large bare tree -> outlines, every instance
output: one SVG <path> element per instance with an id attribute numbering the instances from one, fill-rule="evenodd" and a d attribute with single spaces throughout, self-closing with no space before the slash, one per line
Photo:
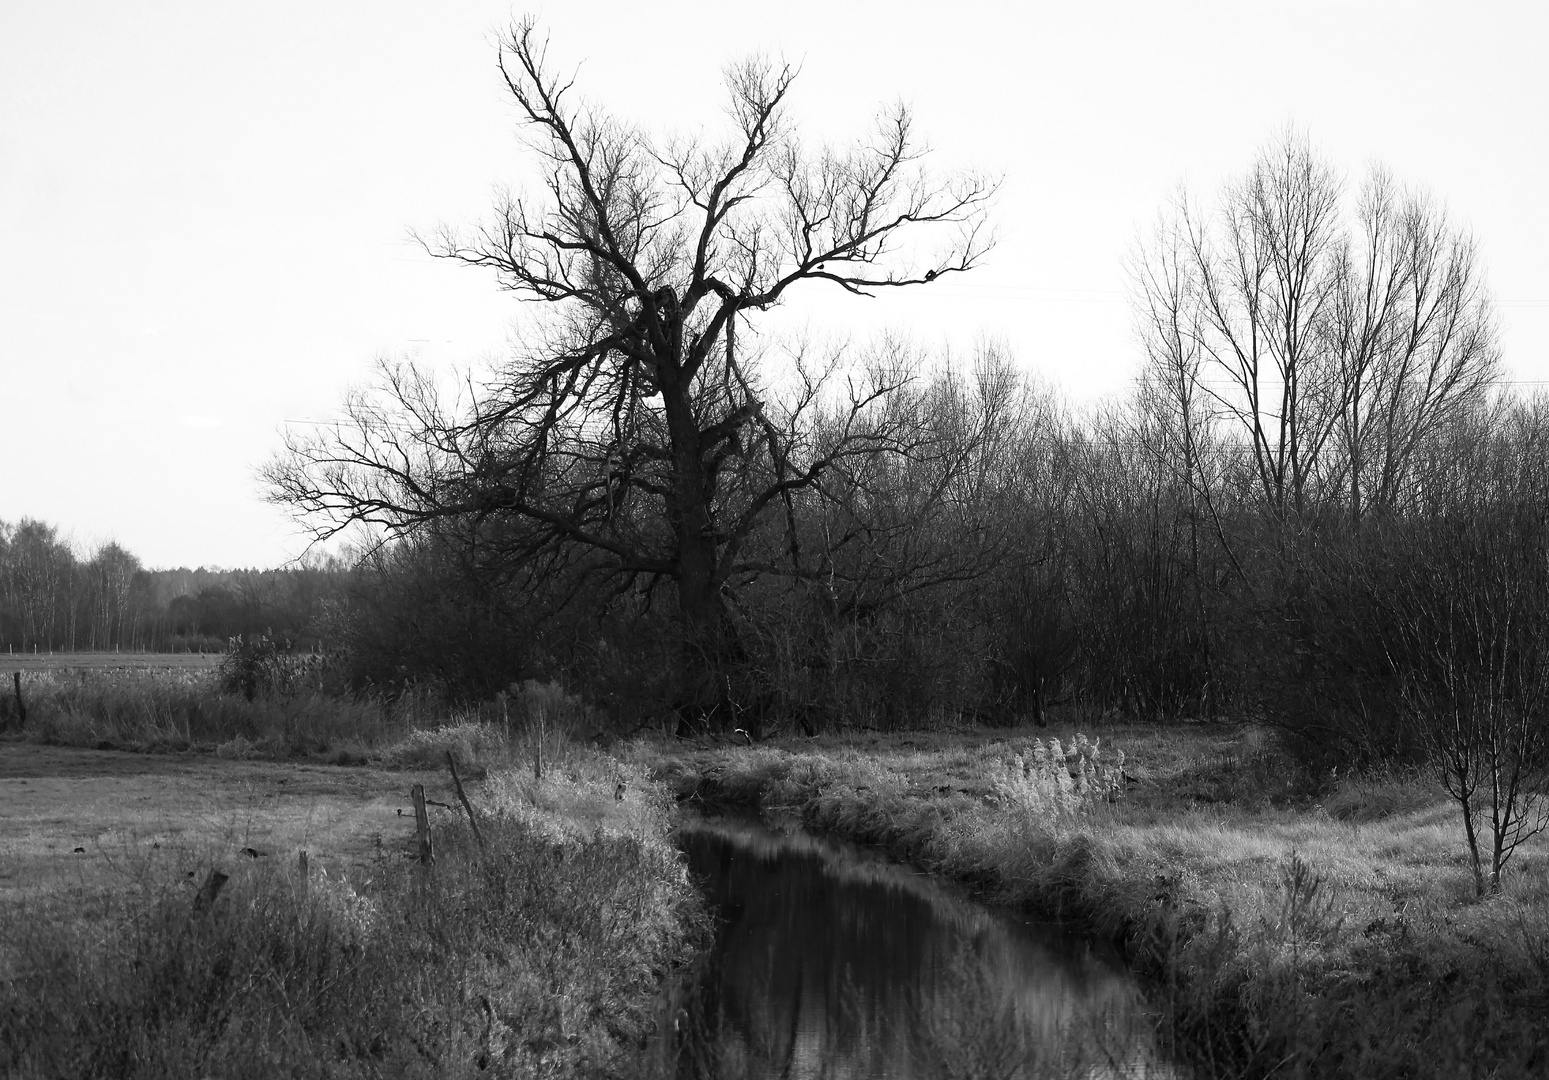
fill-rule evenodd
<path id="1" fill-rule="evenodd" d="M 504 287 L 548 313 L 530 320 L 525 347 L 461 405 L 445 405 L 426 374 L 403 367 L 389 372 L 387 399 L 355 398 L 344 422 L 319 432 L 293 434 L 266 474 L 274 498 L 299 512 L 319 537 L 359 523 L 401 533 L 439 519 L 507 523 L 506 540 L 526 554 L 579 549 L 625 578 L 670 583 L 688 647 L 713 661 L 729 648 L 727 591 L 750 574 L 824 572 L 801 557 L 793 508 L 797 499 L 822 499 L 850 463 L 882 454 L 928 455 L 930 438 L 896 402 L 916 373 L 883 355 L 862 366 L 804 353 L 777 379 L 749 343 L 757 320 L 803 285 L 824 285 L 859 296 L 920 285 L 973 267 L 991 243 L 984 216 L 996 184 L 977 174 L 932 175 L 904 105 L 882 109 L 873 132 L 848 146 L 808 146 L 785 111 L 796 70 L 758 58 L 727 69 L 729 137 L 663 139 L 575 96 L 572 79 L 548 57 L 548 43 L 529 19 L 512 26 L 499 43 L 499 68 L 543 173 L 541 189 L 500 199 L 490 220 L 471 230 L 444 228 L 421 240 L 431 254 L 492 271 Z"/>
<path id="2" fill-rule="evenodd" d="M 1262 152 L 1247 175 L 1224 193 L 1217 230 L 1195 220 L 1186 224 L 1198 311 L 1195 323 L 1209 378 L 1201 386 L 1247 439 L 1254 476 L 1267 503 L 1278 513 L 1304 510 L 1317 480 L 1317 466 L 1337 414 L 1333 367 L 1320 333 L 1332 295 L 1330 267 L 1339 247 L 1339 183 L 1332 169 L 1313 153 L 1303 138 L 1289 134 Z"/>

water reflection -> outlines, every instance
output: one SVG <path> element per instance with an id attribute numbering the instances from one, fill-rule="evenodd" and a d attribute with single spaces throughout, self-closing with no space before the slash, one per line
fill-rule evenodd
<path id="1" fill-rule="evenodd" d="M 854 848 L 741 824 L 701 822 L 684 829 L 680 843 L 722 921 L 714 949 L 679 1015 L 676 1073 L 681 1077 L 911 1080 L 930 1077 L 1159 1077 L 1173 1074 L 1152 1064 L 1149 1023 L 1134 984 L 1118 964 L 1082 943 L 991 911 L 922 876 L 868 857 Z"/>

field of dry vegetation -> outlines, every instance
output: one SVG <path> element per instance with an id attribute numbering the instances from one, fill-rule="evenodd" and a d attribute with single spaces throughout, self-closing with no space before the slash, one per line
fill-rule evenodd
<path id="1" fill-rule="evenodd" d="M 30 718 L 0 741 L 0 814 L 12 827 L 0 843 L 0 1073 L 31 1076 L 296 1075 L 659 1075 L 672 1064 L 654 1059 L 664 991 L 700 941 L 700 903 L 669 840 L 679 803 L 695 810 L 769 816 L 877 846 L 897 859 L 969 884 L 985 898 L 1063 920 L 1120 944 L 1157 1010 L 1161 1044 L 1204 1077 L 1533 1077 L 1549 1066 L 1549 842 L 1534 836 L 1518 847 L 1497 893 L 1478 899 L 1457 805 L 1431 771 L 1353 772 L 1299 763 L 1264 726 L 1215 724 L 957 727 L 747 740 L 648 738 L 593 749 L 586 707 L 556 687 L 530 683 L 495 702 L 455 712 L 415 698 L 344 700 L 304 689 L 246 696 L 220 690 L 215 670 L 161 670 L 28 670 L 23 681 Z M 429 788 L 438 860 L 428 873 L 414 864 L 410 785 Z M 447 751 L 462 764 L 488 849 L 477 846 L 447 781 Z M 196 888 L 218 866 L 232 878 L 210 912 L 193 915 Z"/>
<path id="2" fill-rule="evenodd" d="M 511 751 L 519 742 L 466 723 L 377 744 L 372 766 L 352 768 L 188 754 L 142 754 L 57 748 L 12 739 L 0 744 L 0 869 L 0 1075 L 29 1077 L 645 1075 L 662 1011 L 661 989 L 692 954 L 701 909 L 670 840 L 670 798 L 632 765 L 554 740 L 540 779 Z M 409 787 L 420 781 L 429 789 L 435 865 L 419 865 Z M 449 749 L 462 761 L 483 839 L 475 843 L 442 764 Z M 229 876 L 212 905 L 196 898 L 213 869 Z"/>

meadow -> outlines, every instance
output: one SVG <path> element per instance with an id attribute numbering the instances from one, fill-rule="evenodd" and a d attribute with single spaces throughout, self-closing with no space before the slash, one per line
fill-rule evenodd
<path id="1" fill-rule="evenodd" d="M 32 673 L 66 670 L 82 671 L 143 670 L 214 670 L 224 654 L 216 652 L 86 652 L 19 652 L 0 653 L 0 675 L 10 676 L 13 672 Z"/>
<path id="2" fill-rule="evenodd" d="M 1549 1059 L 1549 843 L 1537 836 L 1520 847 L 1497 896 L 1475 898 L 1458 809 L 1429 773 L 1311 770 L 1285 754 L 1272 731 L 1255 725 L 1083 723 L 1008 730 L 941 724 L 929 730 L 744 741 L 645 738 L 597 749 L 588 708 L 555 686 L 528 683 L 481 707 L 452 711 L 426 697 L 344 699 L 304 686 L 254 697 L 221 692 L 214 669 L 29 670 L 23 677 L 30 718 L 0 740 L 0 809 L 15 826 L 0 845 L 4 980 L 0 993 L 0 1071 L 22 1075 L 301 1074 L 661 1075 L 673 1063 L 652 1058 L 674 972 L 690 962 L 703 927 L 700 903 L 669 840 L 679 809 L 777 818 L 878 847 L 894 859 L 969 885 L 979 895 L 1116 942 L 1148 990 L 1165 1050 L 1206 1077 L 1542 1076 Z M 432 874 L 414 866 L 408 787 L 417 781 L 431 792 L 438 848 Z M 473 840 L 446 778 L 447 751 L 461 764 L 488 848 Z M 232 877 L 210 919 L 190 920 L 193 889 L 215 865 Z M 309 851 L 313 876 L 300 876 L 299 851 Z M 55 1067 L 51 1046 L 76 1048 Z"/>
<path id="3" fill-rule="evenodd" d="M 897 859 L 970 884 L 985 898 L 1060 920 L 1117 943 L 1147 986 L 1159 1015 L 1159 1036 L 1172 1055 L 1205 1076 L 1380 1077 L 1543 1076 L 1549 1059 L 1549 847 L 1540 836 L 1521 848 L 1498 896 L 1476 900 L 1457 807 L 1428 775 L 1311 775 L 1279 751 L 1270 732 L 1250 725 L 1108 726 L 1095 746 L 1068 726 L 1007 732 L 970 729 L 826 737 L 745 747 L 637 747 L 636 756 L 690 805 L 797 819 L 807 828 L 877 845 Z M 1071 782 L 1064 753 L 1080 743 L 1085 777 Z"/>
<path id="4" fill-rule="evenodd" d="M 650 1076 L 667 986 L 692 958 L 703 927 L 700 902 L 670 841 L 672 796 L 637 767 L 549 732 L 540 776 L 531 765 L 537 742 L 464 716 L 404 729 L 408 715 L 335 705 L 334 727 L 299 742 L 265 734 L 267 723 L 301 724 L 324 712 L 322 704 L 255 702 L 215 693 L 204 672 L 35 673 L 36 724 L 0 740 L 0 868 L 0 1075 L 36 1077 L 299 1076 Z M 410 786 L 425 784 L 435 843 L 433 866 L 419 865 Z M 349 769 L 298 758 L 291 752 L 339 739 L 362 751 Z M 448 751 L 457 758 L 480 829 L 475 838 L 445 768 Z M 101 736 L 144 750 L 194 749 L 212 753 L 129 753 L 76 748 Z M 228 878 L 211 904 L 198 897 L 216 869 Z"/>

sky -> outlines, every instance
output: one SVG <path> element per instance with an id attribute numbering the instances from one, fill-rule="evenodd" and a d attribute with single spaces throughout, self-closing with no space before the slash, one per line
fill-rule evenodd
<path id="1" fill-rule="evenodd" d="M 530 11 L 551 35 L 551 55 L 589 100 L 658 135 L 724 132 L 722 69 L 757 52 L 800 65 L 790 116 L 807 142 L 859 136 L 881 105 L 907 102 L 940 170 L 975 168 L 1004 177 L 992 215 L 999 242 L 977 271 L 874 301 L 809 293 L 780 314 L 821 334 L 863 340 L 884 330 L 958 352 L 988 337 L 1006 342 L 1029 373 L 1081 403 L 1123 394 L 1139 363 L 1124 261 L 1181 184 L 1207 204 L 1277 134 L 1293 124 L 1355 185 L 1373 162 L 1430 191 L 1477 237 L 1498 307 L 1507 372 L 1529 386 L 1549 376 L 1549 69 L 1549 7 L 1538 3 L 1073 2 L 1023 3 L 554 3 L 529 9 L 480 0 L 267 0 L 262 4 L 0 0 L 0 520 L 46 519 L 86 550 L 114 539 L 152 566 L 279 566 L 307 547 L 286 511 L 265 502 L 257 472 L 281 447 L 285 426 L 328 421 L 379 360 L 412 357 L 446 375 L 487 365 L 509 349 L 520 305 L 484 272 L 432 259 L 409 242 L 409 229 L 478 222 L 499 186 L 522 187 L 533 174 L 494 61 L 498 30 Z"/>

